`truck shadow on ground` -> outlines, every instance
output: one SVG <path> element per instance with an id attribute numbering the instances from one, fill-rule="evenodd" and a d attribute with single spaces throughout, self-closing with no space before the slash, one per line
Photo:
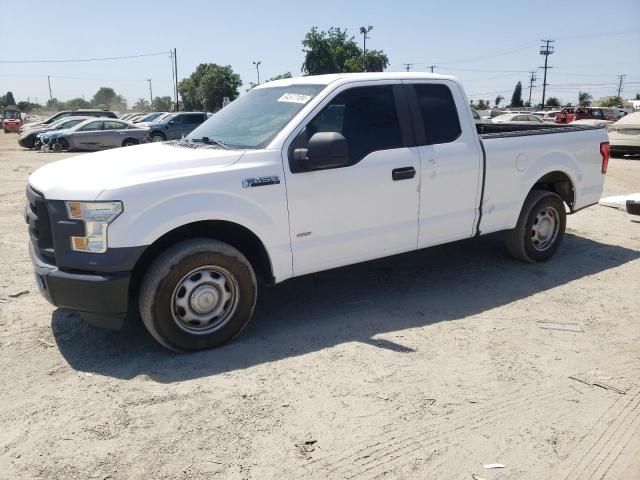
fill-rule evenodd
<path id="1" fill-rule="evenodd" d="M 557 255 L 545 264 L 526 264 L 512 260 L 505 252 L 499 235 L 464 241 L 302 277 L 263 290 L 253 320 L 241 336 L 231 344 L 215 350 L 185 355 L 172 354 L 156 344 L 139 321 L 129 322 L 122 331 L 114 332 L 96 329 L 87 325 L 74 313 L 60 309 L 52 315 L 52 329 L 60 351 L 71 367 L 77 370 L 125 379 L 143 374 L 161 383 L 176 382 L 238 370 L 288 357 L 306 354 L 347 342 L 362 342 L 403 353 L 412 349 L 381 339 L 373 339 L 376 335 L 472 316 L 554 288 L 583 277 L 599 273 L 640 258 L 640 252 L 622 247 L 604 244 L 574 235 L 567 235 Z"/>

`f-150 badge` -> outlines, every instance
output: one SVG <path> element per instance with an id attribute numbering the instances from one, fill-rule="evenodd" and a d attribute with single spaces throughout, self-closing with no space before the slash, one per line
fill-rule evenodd
<path id="1" fill-rule="evenodd" d="M 264 177 L 250 178 L 243 180 L 242 184 L 244 189 L 245 188 L 263 186 L 270 185 L 279 184 L 280 180 L 278 176 L 266 176 Z"/>

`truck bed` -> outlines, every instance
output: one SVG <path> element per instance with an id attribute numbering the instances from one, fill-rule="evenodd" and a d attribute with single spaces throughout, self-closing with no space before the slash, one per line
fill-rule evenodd
<path id="1" fill-rule="evenodd" d="M 508 137 L 545 134 L 598 129 L 603 127 L 599 127 L 588 125 L 552 124 L 528 124 L 488 123 L 486 124 L 476 124 L 476 128 L 481 138 L 491 138 Z"/>

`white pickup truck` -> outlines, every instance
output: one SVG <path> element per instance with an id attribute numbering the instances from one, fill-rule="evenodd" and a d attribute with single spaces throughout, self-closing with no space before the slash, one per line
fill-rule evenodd
<path id="1" fill-rule="evenodd" d="M 150 333 L 164 346 L 175 351 L 194 351 L 222 345 L 240 333 L 252 316 L 258 293 L 258 278 L 267 285 L 305 274 L 503 230 L 508 250 L 516 258 L 530 262 L 545 261 L 555 253 L 565 232 L 565 216 L 599 201 L 610 153 L 606 129 L 585 126 L 475 125 L 463 87 L 454 77 L 411 73 L 330 74 L 280 80 L 258 86 L 214 115 L 184 139 L 77 156 L 46 165 L 28 177 L 26 217 L 30 234 L 30 250 L 40 291 L 54 305 L 79 311 L 90 323 L 114 327 L 121 326 L 127 312 L 138 312 Z"/>

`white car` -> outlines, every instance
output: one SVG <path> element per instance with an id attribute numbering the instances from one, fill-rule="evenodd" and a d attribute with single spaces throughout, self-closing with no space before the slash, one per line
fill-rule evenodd
<path id="1" fill-rule="evenodd" d="M 607 131 L 586 126 L 551 126 L 531 132 L 531 125 L 476 125 L 462 86 L 454 77 L 410 72 L 387 72 L 321 75 L 278 80 L 255 87 L 219 111 L 183 139 L 82 155 L 49 163 L 29 176 L 26 213 L 30 237 L 30 252 L 41 294 L 55 305 L 79 311 L 85 319 L 98 325 L 122 326 L 127 312 L 138 311 L 150 334 L 165 347 L 178 351 L 195 351 L 222 345 L 238 335 L 250 319 L 261 287 L 315 272 L 504 230 L 507 249 L 517 259 L 536 263 L 552 258 L 564 236 L 566 215 L 599 202 L 608 162 Z M 305 299 L 290 298 L 303 309 Z"/>
<path id="2" fill-rule="evenodd" d="M 640 111 L 626 115 L 616 122 L 609 126 L 609 136 L 611 147 L 611 151 L 612 155 L 621 157 L 627 155 L 640 155 Z"/>
<path id="3" fill-rule="evenodd" d="M 492 121 L 494 123 L 504 123 L 527 124 L 535 124 L 539 125 L 544 122 L 538 117 L 532 114 L 518 113 L 511 113 L 509 114 L 504 114 L 493 118 Z"/>
<path id="4" fill-rule="evenodd" d="M 533 115 L 537 116 L 539 118 L 544 122 L 551 123 L 555 123 L 555 119 L 556 115 L 560 113 L 560 110 L 551 110 L 549 111 L 538 111 L 533 113 Z"/>

